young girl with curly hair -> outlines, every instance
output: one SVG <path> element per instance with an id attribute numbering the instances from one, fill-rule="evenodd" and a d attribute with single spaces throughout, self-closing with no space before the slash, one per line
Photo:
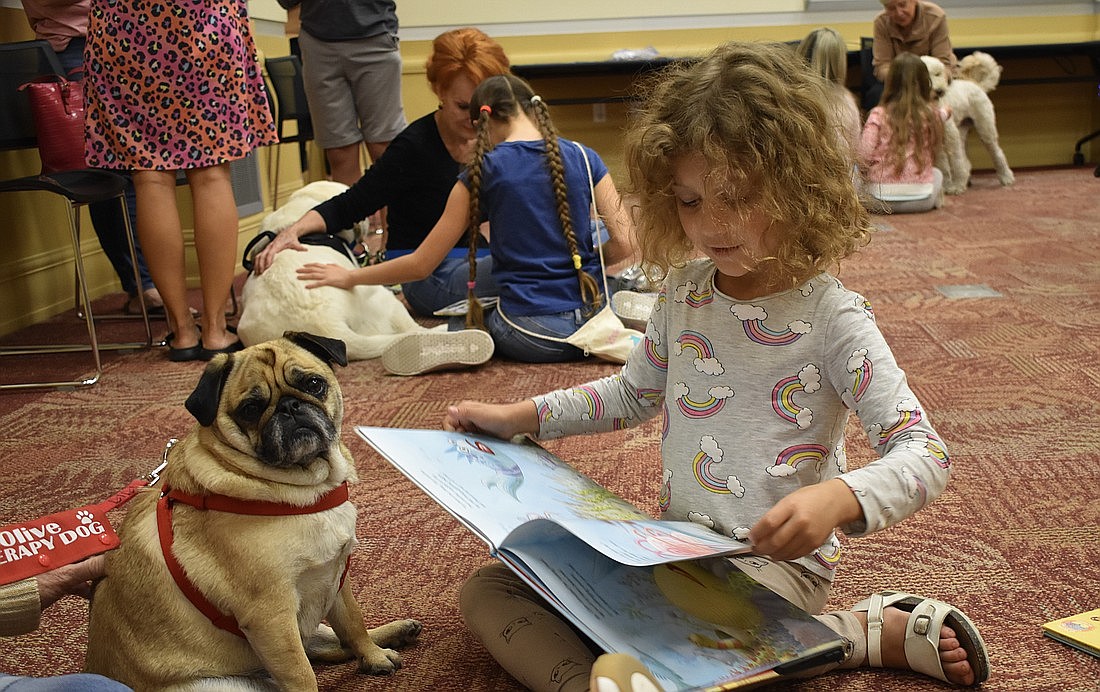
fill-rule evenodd
<path id="1" fill-rule="evenodd" d="M 930 211 L 943 205 L 943 173 L 933 166 L 942 145 L 947 112 L 933 104 L 930 78 L 926 67 L 918 56 L 904 52 L 894 58 L 887 76 L 880 104 L 870 111 L 862 132 L 860 151 L 865 168 L 866 191 L 878 201 L 871 210 L 899 213 Z"/>
<path id="2" fill-rule="evenodd" d="M 491 335 L 496 354 L 526 362 L 561 362 L 583 358 L 584 351 L 564 341 L 593 316 L 603 303 L 601 261 L 592 230 L 592 197 L 610 232 L 604 251 L 608 265 L 631 255 L 630 222 L 608 170 L 594 150 L 558 136 L 545 102 L 521 78 L 508 74 L 488 77 L 475 89 L 468 108 L 477 133 L 472 163 L 451 190 L 445 209 L 427 238 L 411 253 L 371 266 L 350 270 L 334 265 L 308 264 L 297 271 L 309 288 L 330 285 L 346 288 L 367 284 L 389 284 L 414 280 L 435 270 L 465 231 L 469 242 L 469 307 L 464 332 L 413 334 L 396 341 L 383 355 L 383 365 L 396 374 L 416 374 L 452 364 L 444 354 L 469 347 L 481 337 L 471 331 L 485 329 Z M 477 249 L 482 240 L 480 226 L 489 220 L 493 278 L 500 294 L 496 309 L 484 312 L 473 290 L 477 277 Z"/>
<path id="3" fill-rule="evenodd" d="M 858 537 L 889 527 L 923 508 L 943 490 L 950 474 L 947 452 L 876 324 L 869 303 L 834 277 L 838 263 L 867 242 L 872 226 L 851 177 L 851 149 L 837 136 L 828 87 L 788 46 L 730 42 L 697 62 L 676 64 L 662 74 L 643 98 L 627 135 L 626 159 L 639 204 L 638 231 L 643 259 L 666 274 L 644 337 L 618 374 L 506 405 L 466 401 L 448 408 L 442 425 L 449 430 L 486 433 L 507 439 L 523 433 L 543 438 L 618 430 L 662 414 L 661 455 L 664 471 L 659 503 L 664 518 L 699 522 L 752 548 L 750 554 L 702 562 L 718 576 L 732 565 L 818 618 L 847 641 L 844 660 L 802 674 L 865 666 L 907 668 L 956 684 L 977 684 L 988 677 L 987 653 L 975 626 L 961 611 L 941 601 L 890 591 L 879 592 L 848 610 L 823 613 L 843 550 L 836 531 Z M 463 586 L 460 606 L 467 625 L 511 675 L 532 690 L 650 690 L 684 687 L 666 671 L 654 676 L 622 654 L 601 658 L 541 596 L 499 563 L 481 568 Z M 847 468 L 844 431 L 853 410 L 879 459 L 854 470 Z M 697 473 L 696 462 L 704 451 L 710 458 L 709 473 Z"/>

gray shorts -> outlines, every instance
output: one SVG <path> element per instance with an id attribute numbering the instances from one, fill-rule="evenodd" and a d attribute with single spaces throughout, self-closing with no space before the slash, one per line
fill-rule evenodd
<path id="1" fill-rule="evenodd" d="M 299 36 L 303 65 L 303 80 L 317 143 L 324 149 L 338 148 L 361 142 L 389 142 L 406 127 L 401 95 L 401 74 L 402 64 L 397 36 L 384 34 L 363 39 L 327 42 L 316 39 L 303 30 Z"/>

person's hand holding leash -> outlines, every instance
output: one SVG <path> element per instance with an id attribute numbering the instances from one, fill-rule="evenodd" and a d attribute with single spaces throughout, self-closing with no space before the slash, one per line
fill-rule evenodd
<path id="1" fill-rule="evenodd" d="M 105 575 L 105 555 L 99 554 L 77 563 L 62 566 L 36 576 L 41 609 L 44 610 L 66 595 L 71 594 L 90 599 L 92 584 Z"/>
<path id="2" fill-rule="evenodd" d="M 253 271 L 258 275 L 267 270 L 273 263 L 276 255 L 282 250 L 291 249 L 301 252 L 306 251 L 307 247 L 298 241 L 300 237 L 312 233 L 325 231 L 326 227 L 323 217 L 314 210 L 310 210 L 293 224 L 281 230 L 269 244 L 254 257 L 254 266 Z"/>

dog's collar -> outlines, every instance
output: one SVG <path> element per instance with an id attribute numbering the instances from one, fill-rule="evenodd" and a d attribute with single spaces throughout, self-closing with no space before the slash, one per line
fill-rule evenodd
<path id="1" fill-rule="evenodd" d="M 344 482 L 328 492 L 312 505 L 302 506 L 274 502 L 247 500 L 220 495 L 195 495 L 164 487 L 156 507 L 157 528 L 162 551 L 166 564 L 178 587 L 191 603 L 217 627 L 240 637 L 246 638 L 235 617 L 219 610 L 193 584 L 172 552 L 173 536 L 171 510 L 174 502 L 180 502 L 200 510 L 208 510 L 247 515 L 272 516 L 300 515 L 321 512 L 338 506 L 349 500 L 348 483 Z M 342 587 L 350 565 L 349 554 L 338 588 Z"/>

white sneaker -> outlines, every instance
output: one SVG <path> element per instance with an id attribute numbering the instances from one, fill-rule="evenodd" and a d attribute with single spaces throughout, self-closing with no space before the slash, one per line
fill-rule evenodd
<path id="1" fill-rule="evenodd" d="M 662 692 L 663 689 L 639 660 L 629 654 L 617 653 L 599 655 L 592 668 L 589 688 L 591 692 Z"/>
<path id="2" fill-rule="evenodd" d="M 381 355 L 382 366 L 390 373 L 403 376 L 417 375 L 437 370 L 480 365 L 489 360 L 493 354 L 494 346 L 492 338 L 486 331 L 471 329 L 457 331 L 430 331 L 410 333 L 394 341 Z"/>
<path id="3" fill-rule="evenodd" d="M 639 331 L 645 331 L 647 323 L 656 301 L 657 293 L 639 293 L 631 291 L 620 290 L 612 294 L 611 301 L 612 309 L 625 325 Z"/>

